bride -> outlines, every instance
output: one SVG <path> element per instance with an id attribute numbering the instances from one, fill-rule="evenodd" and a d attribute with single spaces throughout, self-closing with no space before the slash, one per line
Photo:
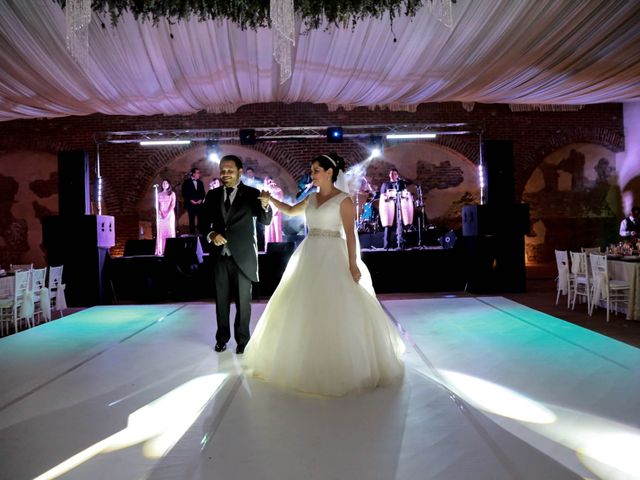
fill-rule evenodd
<path id="1" fill-rule="evenodd" d="M 319 192 L 292 206 L 271 197 L 271 202 L 286 215 L 306 215 L 308 235 L 291 257 L 280 283 L 267 305 L 245 350 L 245 365 L 253 375 L 278 385 L 302 392 L 333 396 L 340 396 L 352 391 L 387 384 L 403 376 L 403 366 L 398 357 L 404 349 L 404 344 L 376 298 L 369 271 L 359 257 L 355 228 L 355 208 L 348 194 L 333 185 L 344 178 L 344 160 L 335 154 L 316 157 L 311 164 L 311 177 Z"/>

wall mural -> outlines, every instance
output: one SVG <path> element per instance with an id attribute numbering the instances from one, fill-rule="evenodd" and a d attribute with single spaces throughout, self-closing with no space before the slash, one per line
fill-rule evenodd
<path id="1" fill-rule="evenodd" d="M 578 250 L 582 247 L 603 246 L 617 240 L 617 225 L 621 218 L 620 195 L 615 166 L 615 154 L 600 145 L 582 143 L 565 146 L 546 157 L 534 171 L 526 183 L 522 200 L 530 205 L 530 213 L 533 235 L 526 237 L 526 248 L 527 260 L 531 262 L 543 262 L 552 261 L 554 257 L 553 249 L 571 249 Z"/>
<path id="2" fill-rule="evenodd" d="M 0 265 L 7 269 L 10 263 L 33 263 L 40 268 L 46 265 L 42 246 L 42 229 L 40 220 L 42 216 L 56 214 L 58 210 L 58 190 L 57 157 L 51 153 L 24 151 L 16 151 L 0 155 L 0 163 L 3 167 L 0 176 Z M 27 163 L 24 158 L 30 159 Z"/>

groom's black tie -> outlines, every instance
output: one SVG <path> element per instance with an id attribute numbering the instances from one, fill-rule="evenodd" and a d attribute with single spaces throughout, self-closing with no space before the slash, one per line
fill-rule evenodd
<path id="1" fill-rule="evenodd" d="M 229 210 L 231 206 L 231 195 L 234 189 L 233 187 L 225 187 L 226 194 L 226 198 L 224 204 L 225 208 L 225 212 Z"/>

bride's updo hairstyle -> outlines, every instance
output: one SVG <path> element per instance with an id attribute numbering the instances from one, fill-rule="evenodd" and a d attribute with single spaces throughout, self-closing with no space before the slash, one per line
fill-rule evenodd
<path id="1" fill-rule="evenodd" d="M 330 153 L 321 155 L 313 159 L 312 163 L 317 163 L 325 170 L 332 169 L 332 182 L 335 182 L 337 178 L 340 171 L 344 171 L 345 167 L 345 163 L 344 159 L 335 153 Z"/>

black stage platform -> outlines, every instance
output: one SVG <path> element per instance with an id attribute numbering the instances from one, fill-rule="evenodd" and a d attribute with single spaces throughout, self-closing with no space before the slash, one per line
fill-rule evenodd
<path id="1" fill-rule="evenodd" d="M 109 272 L 116 301 L 126 301 L 153 302 L 215 298 L 213 279 L 213 264 L 206 253 L 202 257 L 202 264 L 196 261 L 145 255 L 111 258 Z M 366 248 L 363 244 L 362 259 L 370 270 L 375 288 L 378 293 L 451 291 L 461 291 L 465 288 L 464 253 L 456 249 L 444 249 L 440 247 L 426 247 L 397 251 Z M 254 298 L 266 298 L 272 294 L 278 283 L 295 246 L 294 242 L 285 242 L 272 245 L 268 252 L 259 255 L 260 282 L 254 285 Z"/>

